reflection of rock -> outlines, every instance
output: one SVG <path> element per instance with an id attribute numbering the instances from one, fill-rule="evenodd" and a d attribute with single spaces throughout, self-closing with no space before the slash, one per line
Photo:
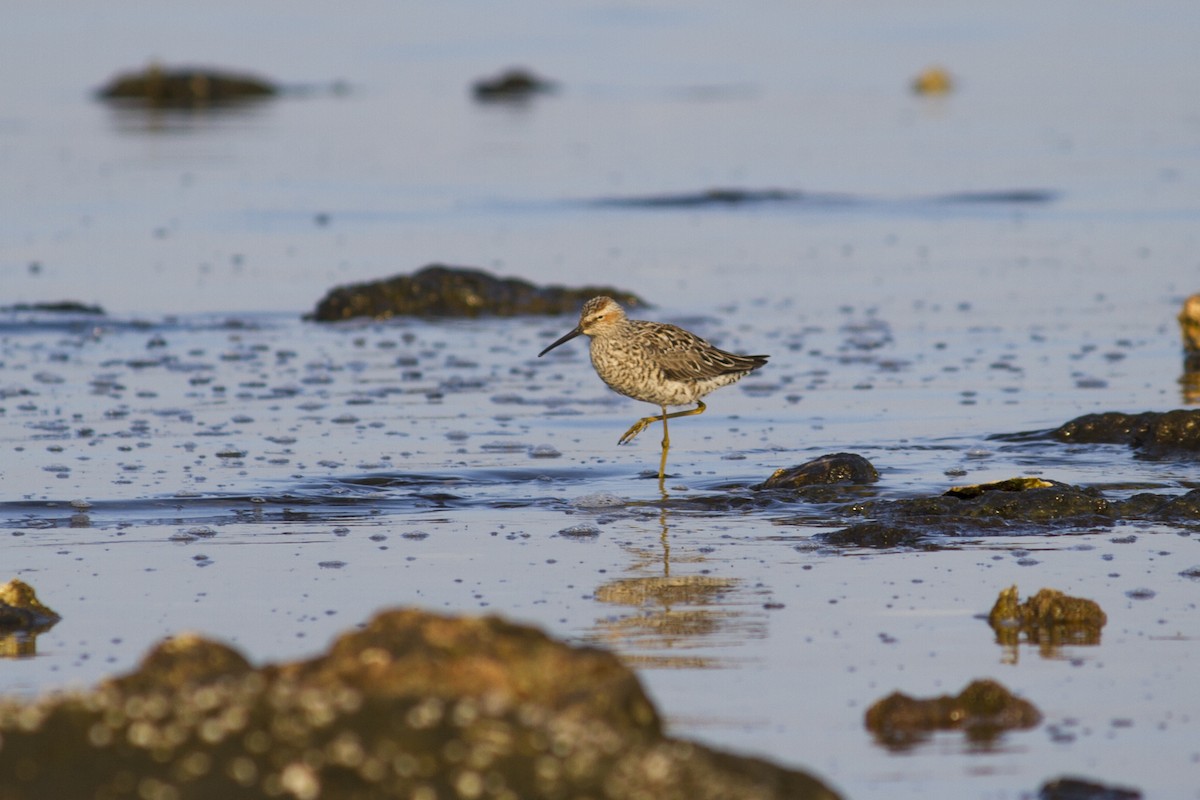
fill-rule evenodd
<path id="1" fill-rule="evenodd" d="M 61 618 L 59 614 L 40 602 L 33 587 L 17 578 L 0 586 L 0 657 L 22 657 L 36 654 L 36 637 L 56 624 Z"/>
<path id="2" fill-rule="evenodd" d="M 397 316 L 460 317 L 534 315 L 554 315 L 578 312 L 580 306 L 594 296 L 607 295 L 626 305 L 641 306 L 646 304 L 635 295 L 608 287 L 587 287 L 572 289 L 556 286 L 539 287 L 521 279 L 496 277 L 482 270 L 431 264 L 411 275 L 398 275 L 388 279 L 338 287 L 331 290 L 318 303 L 310 318 L 319 321 L 338 321 L 357 317 L 386 318 Z"/>
<path id="3" fill-rule="evenodd" d="M 837 453 L 824 455 L 789 469 L 778 469 L 758 488 L 765 489 L 785 488 L 796 489 L 807 486 L 846 483 L 871 483 L 879 480 L 879 473 L 868 460 L 856 454 L 848 453 Z"/>
<path id="4" fill-rule="evenodd" d="M 512 102 L 525 101 L 535 95 L 553 92 L 556 87 L 554 83 L 535 75 L 527 70 L 519 68 L 512 68 L 492 78 L 480 79 L 473 84 L 472 91 L 476 100 L 488 102 L 503 101 Z"/>
<path id="5" fill-rule="evenodd" d="M 904 749 L 927 739 L 932 732 L 943 730 L 963 730 L 972 741 L 989 742 L 1007 730 L 1030 728 L 1040 723 L 1041 714 L 1031 703 L 1013 695 L 1001 684 L 987 679 L 973 681 L 957 696 L 945 695 L 928 699 L 917 699 L 897 692 L 874 703 L 866 712 L 866 726 L 884 746 Z"/>
<path id="6" fill-rule="evenodd" d="M 1002 591 L 987 618 L 995 633 L 999 644 L 1010 646 L 1018 644 L 1022 635 L 1031 643 L 1042 645 L 1048 655 L 1062 644 L 1089 645 L 1099 644 L 1102 630 L 1108 618 L 1097 603 L 1089 599 L 1069 597 L 1057 590 L 1043 588 L 1021 604 L 1016 585 Z"/>
<path id="7" fill-rule="evenodd" d="M 1152 455 L 1200 452 L 1200 410 L 1175 410 L 1167 412 L 1146 412 L 1138 414 L 1111 412 L 1085 415 L 1070 421 L 1049 433 L 1052 438 L 1069 443 L 1110 443 L 1125 444 Z"/>
<path id="8" fill-rule="evenodd" d="M 167 68 L 153 62 L 144 71 L 119 75 L 97 93 L 102 99 L 137 103 L 154 108 L 189 108 L 228 104 L 267 98 L 277 94 L 277 88 L 266 80 L 250 75 L 218 70 L 191 68 Z"/>
<path id="9" fill-rule="evenodd" d="M 312 660 L 254 669 L 231 648 L 192 635 L 171 640 L 150 653 L 135 673 L 106 683 L 92 692 L 0 705 L 0 796 L 14 800 L 53 797 L 124 796 L 190 798 L 280 797 L 309 798 L 459 797 L 464 798 L 663 797 L 835 798 L 833 793 L 808 775 L 664 737 L 657 714 L 634 674 L 606 651 L 564 646 L 533 629 L 490 618 L 452 618 L 401 609 L 380 614 L 363 629 L 339 637 L 327 653 Z"/>
<path id="10" fill-rule="evenodd" d="M 1191 356 L 1200 356 L 1200 294 L 1193 294 L 1186 299 L 1178 316 L 1178 320 L 1180 324 L 1185 354 Z"/>

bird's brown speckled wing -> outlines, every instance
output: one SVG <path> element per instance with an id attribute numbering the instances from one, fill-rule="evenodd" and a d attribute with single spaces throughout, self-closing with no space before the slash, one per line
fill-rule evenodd
<path id="1" fill-rule="evenodd" d="M 662 323 L 647 323 L 639 327 L 639 338 L 644 346 L 655 354 L 655 361 L 669 380 L 686 381 L 716 377 L 733 373 L 745 373 L 764 365 L 768 357 L 764 355 L 737 355 L 719 349 L 692 333 L 676 326 Z"/>

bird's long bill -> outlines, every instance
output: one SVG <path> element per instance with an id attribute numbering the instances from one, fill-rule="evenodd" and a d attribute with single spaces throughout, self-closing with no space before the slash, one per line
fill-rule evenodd
<path id="1" fill-rule="evenodd" d="M 582 328 L 578 325 L 576 328 L 569 332 L 547 347 L 538 354 L 538 358 L 544 355 L 549 351 L 582 334 Z"/>

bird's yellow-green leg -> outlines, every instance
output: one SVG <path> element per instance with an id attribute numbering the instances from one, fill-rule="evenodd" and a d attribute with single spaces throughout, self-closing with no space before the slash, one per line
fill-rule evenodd
<path id="1" fill-rule="evenodd" d="M 662 421 L 664 434 L 662 442 L 662 450 L 660 462 L 660 467 L 658 475 L 659 484 L 661 490 L 665 475 L 665 467 L 670 444 L 669 439 L 666 408 L 663 406 L 663 414 Z"/>
<path id="2" fill-rule="evenodd" d="M 656 416 L 646 417 L 639 420 L 628 430 L 622 436 L 619 440 L 618 444 L 625 444 L 631 441 L 647 427 L 652 423 L 678 417 L 700 414 L 706 409 L 706 405 L 701 401 L 697 401 L 697 407 L 693 409 L 667 414 L 664 407 L 664 414 L 660 416 Z"/>

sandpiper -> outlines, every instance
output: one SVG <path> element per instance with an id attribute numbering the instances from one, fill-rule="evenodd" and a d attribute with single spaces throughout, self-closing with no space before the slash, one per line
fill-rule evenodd
<path id="1" fill-rule="evenodd" d="M 541 351 L 540 356 L 582 334 L 590 336 L 590 356 L 595 371 L 611 389 L 630 398 L 659 405 L 663 414 L 641 418 L 620 438 L 618 444 L 628 443 L 653 422 L 662 420 L 664 433 L 658 479 L 662 485 L 669 446 L 667 419 L 703 413 L 707 406 L 700 399 L 715 389 L 735 382 L 767 362 L 767 355 L 737 355 L 719 349 L 692 333 L 672 324 L 628 319 L 623 308 L 611 298 L 602 295 L 589 300 L 582 308 L 578 326 Z M 668 414 L 667 407 L 693 404 L 695 408 Z"/>

